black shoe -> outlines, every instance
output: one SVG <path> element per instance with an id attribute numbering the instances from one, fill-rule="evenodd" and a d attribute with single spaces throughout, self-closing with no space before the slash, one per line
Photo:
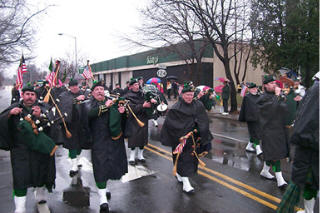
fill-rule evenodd
<path id="1" fill-rule="evenodd" d="M 106 192 L 107 201 L 108 200 L 112 199 L 111 198 L 111 192 Z"/>
<path id="2" fill-rule="evenodd" d="M 46 200 L 42 200 L 37 203 L 39 204 L 44 204 L 48 202 Z"/>
<path id="3" fill-rule="evenodd" d="M 71 177 L 73 177 L 78 174 L 78 171 L 70 170 L 69 175 Z"/>
<path id="4" fill-rule="evenodd" d="M 145 159 L 138 159 L 138 162 L 143 163 L 147 162 L 146 161 Z"/>
<path id="5" fill-rule="evenodd" d="M 136 163 L 135 161 L 129 161 L 129 164 L 133 166 L 137 164 Z"/>
<path id="6" fill-rule="evenodd" d="M 108 203 L 104 203 L 100 205 L 100 213 L 109 213 L 109 208 Z"/>

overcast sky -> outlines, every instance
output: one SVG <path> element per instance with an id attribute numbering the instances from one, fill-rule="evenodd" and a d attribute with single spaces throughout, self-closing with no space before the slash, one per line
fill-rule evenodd
<path id="1" fill-rule="evenodd" d="M 37 23 L 38 32 L 36 36 L 37 45 L 33 52 L 36 57 L 34 62 L 37 66 L 42 68 L 47 67 L 51 58 L 56 59 L 60 57 L 70 57 L 74 60 L 75 45 L 74 38 L 67 36 L 59 36 L 58 33 L 63 33 L 77 37 L 78 58 L 84 57 L 90 59 L 91 63 L 105 60 L 125 55 L 130 55 L 137 51 L 133 49 L 122 40 L 120 39 L 119 35 L 126 34 L 134 34 L 134 27 L 141 25 L 141 18 L 138 9 L 144 7 L 148 0 L 55 0 L 39 1 L 35 6 L 39 9 L 43 8 L 47 5 L 55 3 L 56 7 L 50 7 L 46 14 L 42 14 L 34 23 Z"/>

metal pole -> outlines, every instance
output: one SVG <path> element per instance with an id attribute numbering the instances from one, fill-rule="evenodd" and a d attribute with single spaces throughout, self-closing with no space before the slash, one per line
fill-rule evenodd
<path id="1" fill-rule="evenodd" d="M 76 72 L 78 72 L 77 65 L 77 40 L 76 36 L 74 36 L 75 42 L 75 64 Z"/>

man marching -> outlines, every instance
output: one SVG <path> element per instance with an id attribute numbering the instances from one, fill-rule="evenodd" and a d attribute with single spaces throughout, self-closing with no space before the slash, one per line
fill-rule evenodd
<path id="1" fill-rule="evenodd" d="M 210 147 L 211 139 L 210 141 L 209 120 L 206 111 L 203 105 L 200 101 L 194 99 L 194 88 L 190 81 L 189 83 L 184 84 L 181 96 L 176 104 L 174 104 L 167 114 L 167 115 L 160 133 L 160 140 L 163 145 L 172 147 L 174 168 L 174 174 L 179 182 L 183 182 L 183 191 L 187 193 L 194 193 L 194 188 L 190 185 L 189 177 L 197 173 L 199 161 L 199 157 L 210 150 L 206 149 L 206 148 Z M 202 139 L 199 141 L 199 136 Z"/>
<path id="2" fill-rule="evenodd" d="M 251 152 L 256 151 L 257 156 L 263 153 L 262 152 L 259 142 L 260 137 L 259 134 L 260 132 L 259 127 L 259 123 L 258 116 L 259 118 L 258 110 L 256 102 L 260 96 L 258 93 L 257 87 L 255 83 L 249 83 L 248 86 L 249 92 L 243 99 L 239 116 L 239 121 L 243 122 L 247 122 L 248 129 L 250 137 L 250 140 L 246 147 L 246 150 Z"/>
<path id="3" fill-rule="evenodd" d="M 45 110 L 45 106 L 37 102 L 37 95 L 33 87 L 34 86 L 27 86 L 22 89 L 22 101 L 15 103 L 5 110 L 0 115 L 0 124 L 1 128 L 0 139 L 0 149 L 10 150 L 13 181 L 13 190 L 15 206 L 15 213 L 24 213 L 26 210 L 26 201 L 27 189 L 30 187 L 35 187 L 36 202 L 37 201 L 39 205 L 45 205 L 48 213 L 49 210 L 46 204 L 47 199 L 46 195 L 47 191 L 51 192 L 55 184 L 55 159 L 53 154 L 55 150 L 51 153 L 43 153 L 44 147 L 39 148 L 39 144 L 34 144 L 35 140 L 41 140 L 36 142 L 52 143 L 55 145 L 53 141 L 43 133 L 39 133 L 33 122 L 33 126 L 26 121 L 33 119 L 40 120 L 40 116 Z"/>
<path id="4" fill-rule="evenodd" d="M 128 139 L 128 148 L 132 149 L 130 150 L 129 165 L 135 165 L 136 163 L 135 158 L 138 153 L 138 162 L 145 162 L 145 159 L 143 155 L 144 147 L 148 142 L 148 116 L 145 108 L 151 108 L 152 104 L 149 102 L 145 101 L 142 91 L 140 87 L 138 79 L 133 78 L 130 82 L 130 90 L 125 96 L 126 99 L 129 100 L 129 107 L 132 109 L 133 113 L 130 113 L 127 122 L 128 122 L 126 128 Z M 157 100 L 151 99 L 152 102 L 156 103 Z M 139 123 L 140 120 L 143 123 Z"/>
<path id="5" fill-rule="evenodd" d="M 81 141 L 87 138 L 86 137 L 83 131 L 81 124 L 82 109 L 79 103 L 87 98 L 80 89 L 78 85 L 78 80 L 71 80 L 69 83 L 69 91 L 64 92 L 59 95 L 59 99 L 58 106 L 63 113 L 67 113 L 67 117 L 65 119 L 66 125 L 68 130 L 70 131 L 71 135 L 64 134 L 64 140 L 63 147 L 69 150 L 69 156 L 71 160 L 71 168 L 68 174 L 72 177 L 77 174 L 78 170 L 79 160 L 79 156 L 81 152 Z M 66 133 L 66 131 L 63 132 Z"/>
<path id="6" fill-rule="evenodd" d="M 259 112 L 259 120 L 261 132 L 262 147 L 263 153 L 264 162 L 264 166 L 260 174 L 262 176 L 268 179 L 273 179 L 274 177 L 269 171 L 271 165 L 275 173 L 278 187 L 281 188 L 287 185 L 287 184 L 282 175 L 280 163 L 280 159 L 285 159 L 289 154 L 287 137 L 286 132 L 285 121 L 287 110 L 287 106 L 285 102 L 285 98 L 281 94 L 281 88 L 278 87 L 275 80 L 273 76 L 269 75 L 264 77 L 263 83 L 265 91 L 260 97 L 257 101 Z"/>
<path id="7" fill-rule="evenodd" d="M 125 115 L 125 110 L 123 105 L 120 105 L 120 97 L 115 103 L 111 100 L 106 100 L 104 94 L 104 88 L 102 83 L 100 80 L 99 82 L 95 82 L 92 88 L 92 92 L 93 100 L 85 104 L 86 111 L 88 116 L 88 126 L 93 139 L 92 148 L 92 160 L 94 177 L 97 185 L 100 202 L 100 213 L 108 213 L 109 209 L 107 197 L 107 181 L 110 180 L 120 179 L 124 174 L 128 172 L 128 169 L 126 153 L 124 142 L 123 130 Z"/>

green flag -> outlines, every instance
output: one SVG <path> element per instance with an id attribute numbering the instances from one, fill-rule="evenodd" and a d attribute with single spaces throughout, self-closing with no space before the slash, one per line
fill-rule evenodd
<path id="1" fill-rule="evenodd" d="M 49 69 L 52 73 L 53 70 L 53 67 L 52 58 L 50 60 Z"/>

